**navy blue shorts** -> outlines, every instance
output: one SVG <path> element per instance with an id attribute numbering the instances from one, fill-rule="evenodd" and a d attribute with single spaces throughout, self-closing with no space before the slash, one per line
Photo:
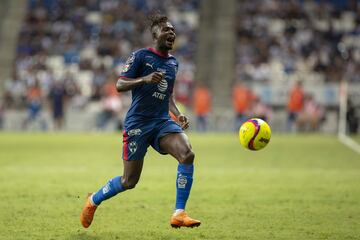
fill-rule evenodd
<path id="1" fill-rule="evenodd" d="M 145 121 L 134 125 L 130 128 L 124 130 L 123 135 L 123 153 L 122 155 L 124 160 L 140 160 L 144 159 L 147 149 L 150 145 L 158 152 L 162 154 L 168 154 L 161 150 L 159 142 L 160 138 L 170 133 L 182 133 L 183 131 L 177 123 L 170 119 L 166 120 L 156 121 Z"/>

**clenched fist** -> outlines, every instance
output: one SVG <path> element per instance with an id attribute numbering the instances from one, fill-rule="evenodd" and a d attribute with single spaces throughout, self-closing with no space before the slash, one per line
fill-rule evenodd
<path id="1" fill-rule="evenodd" d="M 189 122 L 186 116 L 182 114 L 181 113 L 178 117 L 178 121 L 183 130 L 187 129 L 189 126 Z"/>
<path id="2" fill-rule="evenodd" d="M 154 72 L 144 77 L 143 78 L 144 82 L 148 84 L 154 83 L 158 83 L 163 79 L 164 75 L 162 72 Z"/>

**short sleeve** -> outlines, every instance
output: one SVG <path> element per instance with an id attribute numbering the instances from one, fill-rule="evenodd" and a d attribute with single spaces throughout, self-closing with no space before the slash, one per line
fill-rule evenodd
<path id="1" fill-rule="evenodd" d="M 176 81 L 176 78 L 178 71 L 179 64 L 177 60 L 175 60 L 174 64 L 173 62 L 174 68 L 174 75 Z M 174 89 L 174 84 L 170 87 L 169 92 L 170 90 L 170 94 L 172 94 Z"/>
<path id="2" fill-rule="evenodd" d="M 142 60 L 141 58 L 140 51 L 138 51 L 132 53 L 125 63 L 122 71 L 120 75 L 120 77 L 132 78 L 136 78 L 140 76 L 139 74 L 141 67 Z"/>
<path id="3" fill-rule="evenodd" d="M 179 65 L 178 61 L 176 61 L 175 70 L 175 75 L 177 75 L 178 71 Z"/>

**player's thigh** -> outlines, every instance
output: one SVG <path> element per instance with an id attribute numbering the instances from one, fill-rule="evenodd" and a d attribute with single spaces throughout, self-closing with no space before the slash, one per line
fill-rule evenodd
<path id="1" fill-rule="evenodd" d="M 192 152 L 192 148 L 188 138 L 186 134 L 184 133 L 171 133 L 164 136 L 160 139 L 160 146 L 162 150 L 176 158 L 179 162 L 184 163 L 192 163 L 192 162 L 194 158 L 194 153 Z"/>

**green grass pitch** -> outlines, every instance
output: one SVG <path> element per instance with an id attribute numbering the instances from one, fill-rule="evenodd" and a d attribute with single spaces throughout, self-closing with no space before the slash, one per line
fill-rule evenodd
<path id="1" fill-rule="evenodd" d="M 121 194 L 105 202 L 99 207 L 92 226 L 88 229 L 83 229 L 78 219 L 87 192 L 96 190 L 107 182 L 111 177 L 122 174 L 122 162 L 121 158 L 122 138 L 120 134 L 32 134 L 0 133 L 0 239 L 89 239 L 93 240 L 114 239 L 280 239 L 360 239 L 360 156 L 340 143 L 335 136 L 325 135 L 274 135 L 269 145 L 263 151 L 253 152 L 243 149 L 239 143 L 236 134 L 209 134 L 205 135 L 189 134 L 196 157 L 194 182 L 187 208 L 188 214 L 203 221 L 199 228 L 189 229 L 172 229 L 169 225 L 169 219 L 174 205 L 175 191 L 176 161 L 169 156 L 161 156 L 149 148 L 140 182 L 135 189 Z"/>
<path id="2" fill-rule="evenodd" d="M 360 144 L 360 135 L 353 135 L 351 136 L 350 136 L 353 140 Z"/>

